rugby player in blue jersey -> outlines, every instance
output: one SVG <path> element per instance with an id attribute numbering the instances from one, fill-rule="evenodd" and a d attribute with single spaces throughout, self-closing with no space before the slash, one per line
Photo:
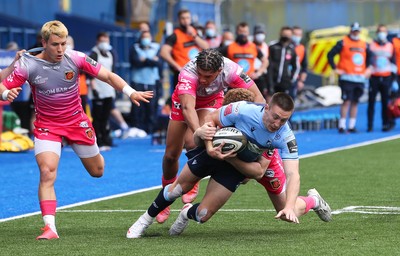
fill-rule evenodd
<path id="1" fill-rule="evenodd" d="M 286 192 L 286 203 L 283 209 L 275 216 L 290 222 L 298 223 L 295 208 L 300 186 L 298 153 L 295 137 L 287 122 L 294 111 L 294 103 L 290 96 L 284 93 L 275 93 L 267 105 L 259 105 L 243 101 L 232 103 L 209 114 L 204 125 L 196 130 L 194 135 L 196 143 L 200 145 L 203 140 L 206 147 L 199 147 L 187 153 L 189 159 L 177 180 L 172 184 L 163 188 L 148 209 L 129 229 L 127 234 L 127 238 L 137 238 L 142 236 L 144 232 L 152 223 L 157 214 L 172 203 L 183 194 L 188 191 L 202 178 L 210 176 L 206 192 L 200 204 L 186 204 L 169 231 L 171 235 L 179 235 L 186 227 L 190 218 L 202 224 L 212 217 L 227 201 L 246 177 L 258 180 L 263 178 L 270 161 L 261 156 L 264 152 L 275 148 L 279 149 L 283 160 L 283 168 L 298 176 L 292 178 Z M 247 148 L 237 154 L 231 152 L 221 153 L 222 145 L 214 148 L 211 142 L 217 127 L 234 126 L 246 134 L 248 141 Z M 318 199 L 324 200 L 318 194 Z M 326 212 L 330 216 L 330 210 Z"/>

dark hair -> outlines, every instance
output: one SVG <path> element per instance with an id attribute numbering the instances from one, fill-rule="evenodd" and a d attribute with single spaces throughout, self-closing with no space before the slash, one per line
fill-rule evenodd
<path id="1" fill-rule="evenodd" d="M 302 28 L 301 27 L 296 25 L 297 26 L 293 26 L 292 29 L 293 30 L 302 30 Z"/>
<path id="2" fill-rule="evenodd" d="M 97 41 L 98 40 L 102 37 L 110 37 L 108 32 L 102 31 L 98 33 L 96 37 Z"/>
<path id="3" fill-rule="evenodd" d="M 280 108 L 285 111 L 292 112 L 294 109 L 294 102 L 292 98 L 286 93 L 282 92 L 278 92 L 274 94 L 273 94 L 270 101 L 269 106 L 271 107 L 275 105 L 276 105 Z"/>
<path id="4" fill-rule="evenodd" d="M 281 26 L 280 32 L 285 31 L 283 30 L 288 30 L 292 31 L 292 28 L 288 26 L 283 26 L 282 28 Z"/>
<path id="5" fill-rule="evenodd" d="M 179 17 L 183 14 L 185 13 L 189 13 L 191 12 L 187 9 L 183 9 L 179 10 L 177 15 L 179 19 Z"/>
<path id="6" fill-rule="evenodd" d="M 239 22 L 241 23 L 237 24 L 236 28 L 236 32 L 239 28 L 244 27 L 249 27 L 248 23 L 246 22 Z"/>
<path id="7" fill-rule="evenodd" d="M 210 71 L 215 72 L 219 70 L 223 65 L 224 60 L 223 56 L 218 50 L 209 48 L 211 49 L 207 49 L 203 50 L 197 55 L 196 62 L 197 67 L 205 71 Z"/>

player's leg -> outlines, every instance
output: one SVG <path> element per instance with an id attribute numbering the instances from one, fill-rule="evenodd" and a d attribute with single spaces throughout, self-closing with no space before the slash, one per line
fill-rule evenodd
<path id="1" fill-rule="evenodd" d="M 57 169 L 59 162 L 61 151 L 61 143 L 47 140 L 42 140 L 35 138 L 35 153 L 36 161 L 40 171 L 40 177 L 38 194 L 41 212 L 45 226 L 42 230 L 44 231 L 42 235 L 38 236 L 36 239 L 41 239 L 46 240 L 53 239 L 57 239 L 58 237 L 55 221 L 56 210 L 57 204 L 54 186 L 57 174 Z"/>
<path id="2" fill-rule="evenodd" d="M 81 160 L 81 161 L 85 168 L 92 177 L 98 178 L 103 176 L 105 163 L 103 156 L 99 153 L 99 149 L 97 145 L 98 144 L 90 145 L 86 145 L 72 144 L 71 147 Z"/>
<path id="3" fill-rule="evenodd" d="M 190 170 L 186 163 L 181 173 L 175 182 L 164 187 L 161 190 L 146 212 L 142 215 L 139 218 L 129 229 L 127 233 L 127 238 L 138 238 L 142 236 L 147 228 L 153 223 L 155 217 L 159 215 L 159 213 L 168 207 L 178 198 L 185 192 L 189 191 L 201 178 L 194 175 Z"/>
<path id="4" fill-rule="evenodd" d="M 199 190 L 199 182 L 195 184 L 191 190 L 182 196 L 182 201 L 184 204 L 188 203 L 192 203 L 196 198 L 198 194 Z M 185 146 L 186 150 L 190 150 L 196 147 L 193 137 L 193 133 L 194 132 L 189 129 L 187 129 L 185 136 Z M 205 116 L 210 112 L 210 109 L 198 109 L 197 112 L 199 119 L 199 123 L 201 127 L 204 123 Z"/>
<path id="5" fill-rule="evenodd" d="M 162 182 L 163 187 L 173 183 L 176 179 L 179 167 L 179 158 L 182 152 L 184 141 L 182 134 L 186 134 L 187 126 L 183 121 L 177 121 L 170 119 L 168 126 L 166 138 L 166 147 L 163 159 L 162 166 L 163 171 Z M 163 223 L 169 218 L 170 212 L 170 207 L 166 207 L 157 217 L 157 223 Z"/>
<path id="6" fill-rule="evenodd" d="M 180 235 L 185 229 L 189 223 L 189 218 L 199 223 L 203 223 L 207 221 L 226 203 L 233 193 L 233 192 L 214 180 L 211 177 L 207 186 L 206 192 L 201 202 L 194 205 L 189 203 L 184 205 L 178 217 L 174 223 L 171 227 L 169 231 L 170 235 Z"/>
<path id="7" fill-rule="evenodd" d="M 193 161 L 189 159 L 188 164 L 194 174 L 195 174 L 205 168 L 210 170 L 211 177 L 208 184 L 205 194 L 201 202 L 194 205 L 186 204 L 176 220 L 169 230 L 170 235 L 178 235 L 182 233 L 189 223 L 189 219 L 202 223 L 207 221 L 221 208 L 236 190 L 241 183 L 246 177 L 243 175 L 232 166 L 226 162 L 213 159 L 207 155 L 208 159 L 207 165 L 204 165 L 197 169 L 197 164 L 193 166 Z"/>
<path id="8" fill-rule="evenodd" d="M 170 120 L 168 126 L 166 138 L 166 147 L 162 165 L 163 171 L 163 186 L 173 183 L 173 181 L 176 177 L 179 167 L 179 158 L 182 152 L 183 147 L 184 143 L 184 139 L 182 135 L 186 133 L 187 127 L 186 123 L 180 121 Z"/>

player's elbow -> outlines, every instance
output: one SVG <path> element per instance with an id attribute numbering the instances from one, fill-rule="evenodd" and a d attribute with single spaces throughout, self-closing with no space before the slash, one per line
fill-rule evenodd
<path id="1" fill-rule="evenodd" d="M 257 180 L 261 180 L 265 173 L 265 172 L 266 171 L 261 168 L 256 168 L 258 169 L 254 169 L 249 178 L 251 178 Z"/>

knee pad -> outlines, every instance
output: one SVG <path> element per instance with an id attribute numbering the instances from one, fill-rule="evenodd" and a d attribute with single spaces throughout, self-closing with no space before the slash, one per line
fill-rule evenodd
<path id="1" fill-rule="evenodd" d="M 169 201 L 174 201 L 181 196 L 182 196 L 183 193 L 182 188 L 179 183 L 174 189 L 170 192 L 168 192 L 170 185 L 167 185 L 164 189 L 164 198 Z"/>

